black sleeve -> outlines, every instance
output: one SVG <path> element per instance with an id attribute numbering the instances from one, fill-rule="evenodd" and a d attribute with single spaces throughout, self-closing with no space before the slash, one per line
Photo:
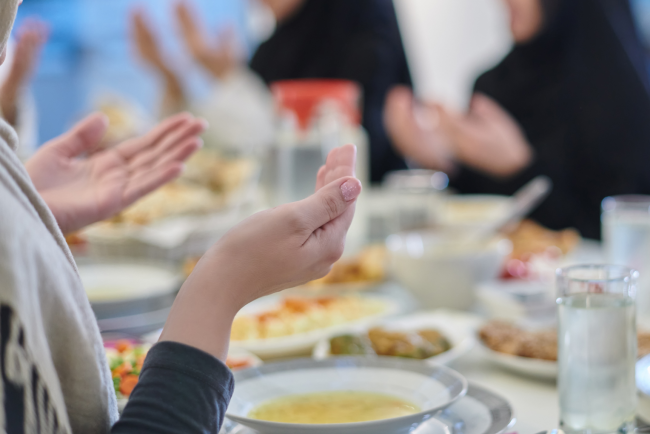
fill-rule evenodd
<path id="1" fill-rule="evenodd" d="M 147 356 L 139 380 L 120 419 L 111 430 L 111 434 L 183 433 L 187 434 L 198 433 L 218 433 L 223 421 L 225 413 L 234 389 L 234 380 L 231 372 L 221 361 L 203 351 L 179 343 L 169 342 L 161 342 L 152 347 Z"/>

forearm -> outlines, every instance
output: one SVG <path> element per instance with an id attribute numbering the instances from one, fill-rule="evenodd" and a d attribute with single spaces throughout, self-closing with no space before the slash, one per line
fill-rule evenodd
<path id="1" fill-rule="evenodd" d="M 170 69 L 166 67 L 160 69 L 161 76 L 163 80 L 163 94 L 162 105 L 163 115 L 170 115 L 184 110 L 187 105 L 187 102 L 184 90 L 177 75 Z"/>
<path id="2" fill-rule="evenodd" d="M 225 362 L 228 351 L 232 322 L 239 309 L 245 305 L 246 301 L 237 299 L 244 292 L 237 288 L 239 283 L 228 277 L 229 273 L 225 270 L 218 270 L 212 267 L 213 264 L 227 263 L 226 260 L 214 259 L 210 260 L 203 259 L 185 282 L 175 301 L 160 338 L 161 342 L 166 341 L 179 342 L 202 350 Z"/>
<path id="3" fill-rule="evenodd" d="M 145 361 L 138 384 L 131 395 L 120 420 L 112 427 L 111 434 L 117 434 L 210 433 L 218 433 L 223 421 L 234 387 L 232 374 L 225 364 L 206 353 L 188 346 L 171 342 L 164 342 L 156 345 L 151 349 Z"/>

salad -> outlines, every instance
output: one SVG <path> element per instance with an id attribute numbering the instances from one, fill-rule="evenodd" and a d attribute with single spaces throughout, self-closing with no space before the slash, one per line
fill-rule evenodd
<path id="1" fill-rule="evenodd" d="M 118 399 L 129 397 L 136 385 L 147 353 L 152 345 L 148 344 L 140 344 L 127 340 L 120 340 L 113 344 L 107 343 L 105 348 L 107 358 L 111 372 L 115 391 Z"/>

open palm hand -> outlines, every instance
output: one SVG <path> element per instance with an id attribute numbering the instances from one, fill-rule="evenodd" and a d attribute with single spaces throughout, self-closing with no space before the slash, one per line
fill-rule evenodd
<path id="1" fill-rule="evenodd" d="M 93 153 L 106 131 L 108 125 L 105 116 L 95 113 L 83 120 L 68 133 L 44 145 L 25 165 L 36 188 L 50 208 L 63 232 L 68 233 L 112 216 L 142 197 L 180 175 L 183 169 L 183 162 L 202 145 L 199 136 L 206 127 L 205 122 L 194 118 L 188 114 L 176 115 L 164 121 L 144 136 L 129 140 L 109 149 Z"/>

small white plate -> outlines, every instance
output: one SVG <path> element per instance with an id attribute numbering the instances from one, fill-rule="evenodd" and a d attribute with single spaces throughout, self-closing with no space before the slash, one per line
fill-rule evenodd
<path id="1" fill-rule="evenodd" d="M 469 434 L 501 434 L 514 425 L 515 421 L 513 411 L 509 403 L 503 398 L 481 387 L 470 384 L 466 396 L 462 398 L 415 429 L 411 434 L 452 434 L 456 433 Z M 255 434 L 250 429 L 227 420 L 221 434 Z"/>
<path id="2" fill-rule="evenodd" d="M 262 358 L 269 358 L 286 357 L 298 355 L 308 355 L 315 345 L 323 338 L 336 334 L 344 333 L 350 330 L 358 330 L 372 325 L 386 318 L 400 313 L 403 309 L 402 303 L 389 296 L 364 294 L 359 297 L 379 300 L 387 306 L 383 312 L 351 322 L 288 336 L 262 339 L 235 341 L 231 339 L 230 346 L 234 348 L 243 349 L 253 353 Z M 274 308 L 280 302 L 280 297 L 270 296 L 252 303 L 245 308 L 241 313 L 249 313 L 262 312 Z"/>
<path id="3" fill-rule="evenodd" d="M 455 360 L 464 355 L 472 349 L 476 342 L 473 332 L 466 327 L 466 320 L 460 318 L 443 312 L 437 312 L 433 311 L 414 314 L 403 317 L 386 320 L 374 325 L 382 327 L 388 330 L 403 331 L 415 331 L 425 329 L 435 329 L 440 331 L 450 342 L 452 346 L 450 350 L 425 360 L 427 363 L 435 365 L 447 364 Z M 325 359 L 331 357 L 329 340 L 336 335 L 332 335 L 320 340 L 314 349 L 312 355 L 314 359 L 319 360 Z M 353 334 L 361 334 L 367 332 L 367 328 L 356 332 Z"/>
<path id="4" fill-rule="evenodd" d="M 419 361 L 391 358 L 346 357 L 317 361 L 305 359 L 269 364 L 235 373 L 235 390 L 226 415 L 229 419 L 255 430 L 262 434 L 373 434 L 379 433 L 406 434 L 436 413 L 448 407 L 466 394 L 468 385 L 464 377 L 455 371 L 441 366 L 430 366 Z M 318 425 L 271 422 L 247 418 L 248 413 L 256 406 L 269 400 L 289 395 L 331 391 L 344 391 L 353 390 L 389 394 L 413 402 L 423 411 L 412 415 L 376 421 L 341 424 L 326 424 Z"/>
<path id="5" fill-rule="evenodd" d="M 554 361 L 517 356 L 503 353 L 492 350 L 479 341 L 481 346 L 484 350 L 487 358 L 497 365 L 520 374 L 537 378 L 551 380 L 557 378 L 558 372 L 558 363 Z"/>

